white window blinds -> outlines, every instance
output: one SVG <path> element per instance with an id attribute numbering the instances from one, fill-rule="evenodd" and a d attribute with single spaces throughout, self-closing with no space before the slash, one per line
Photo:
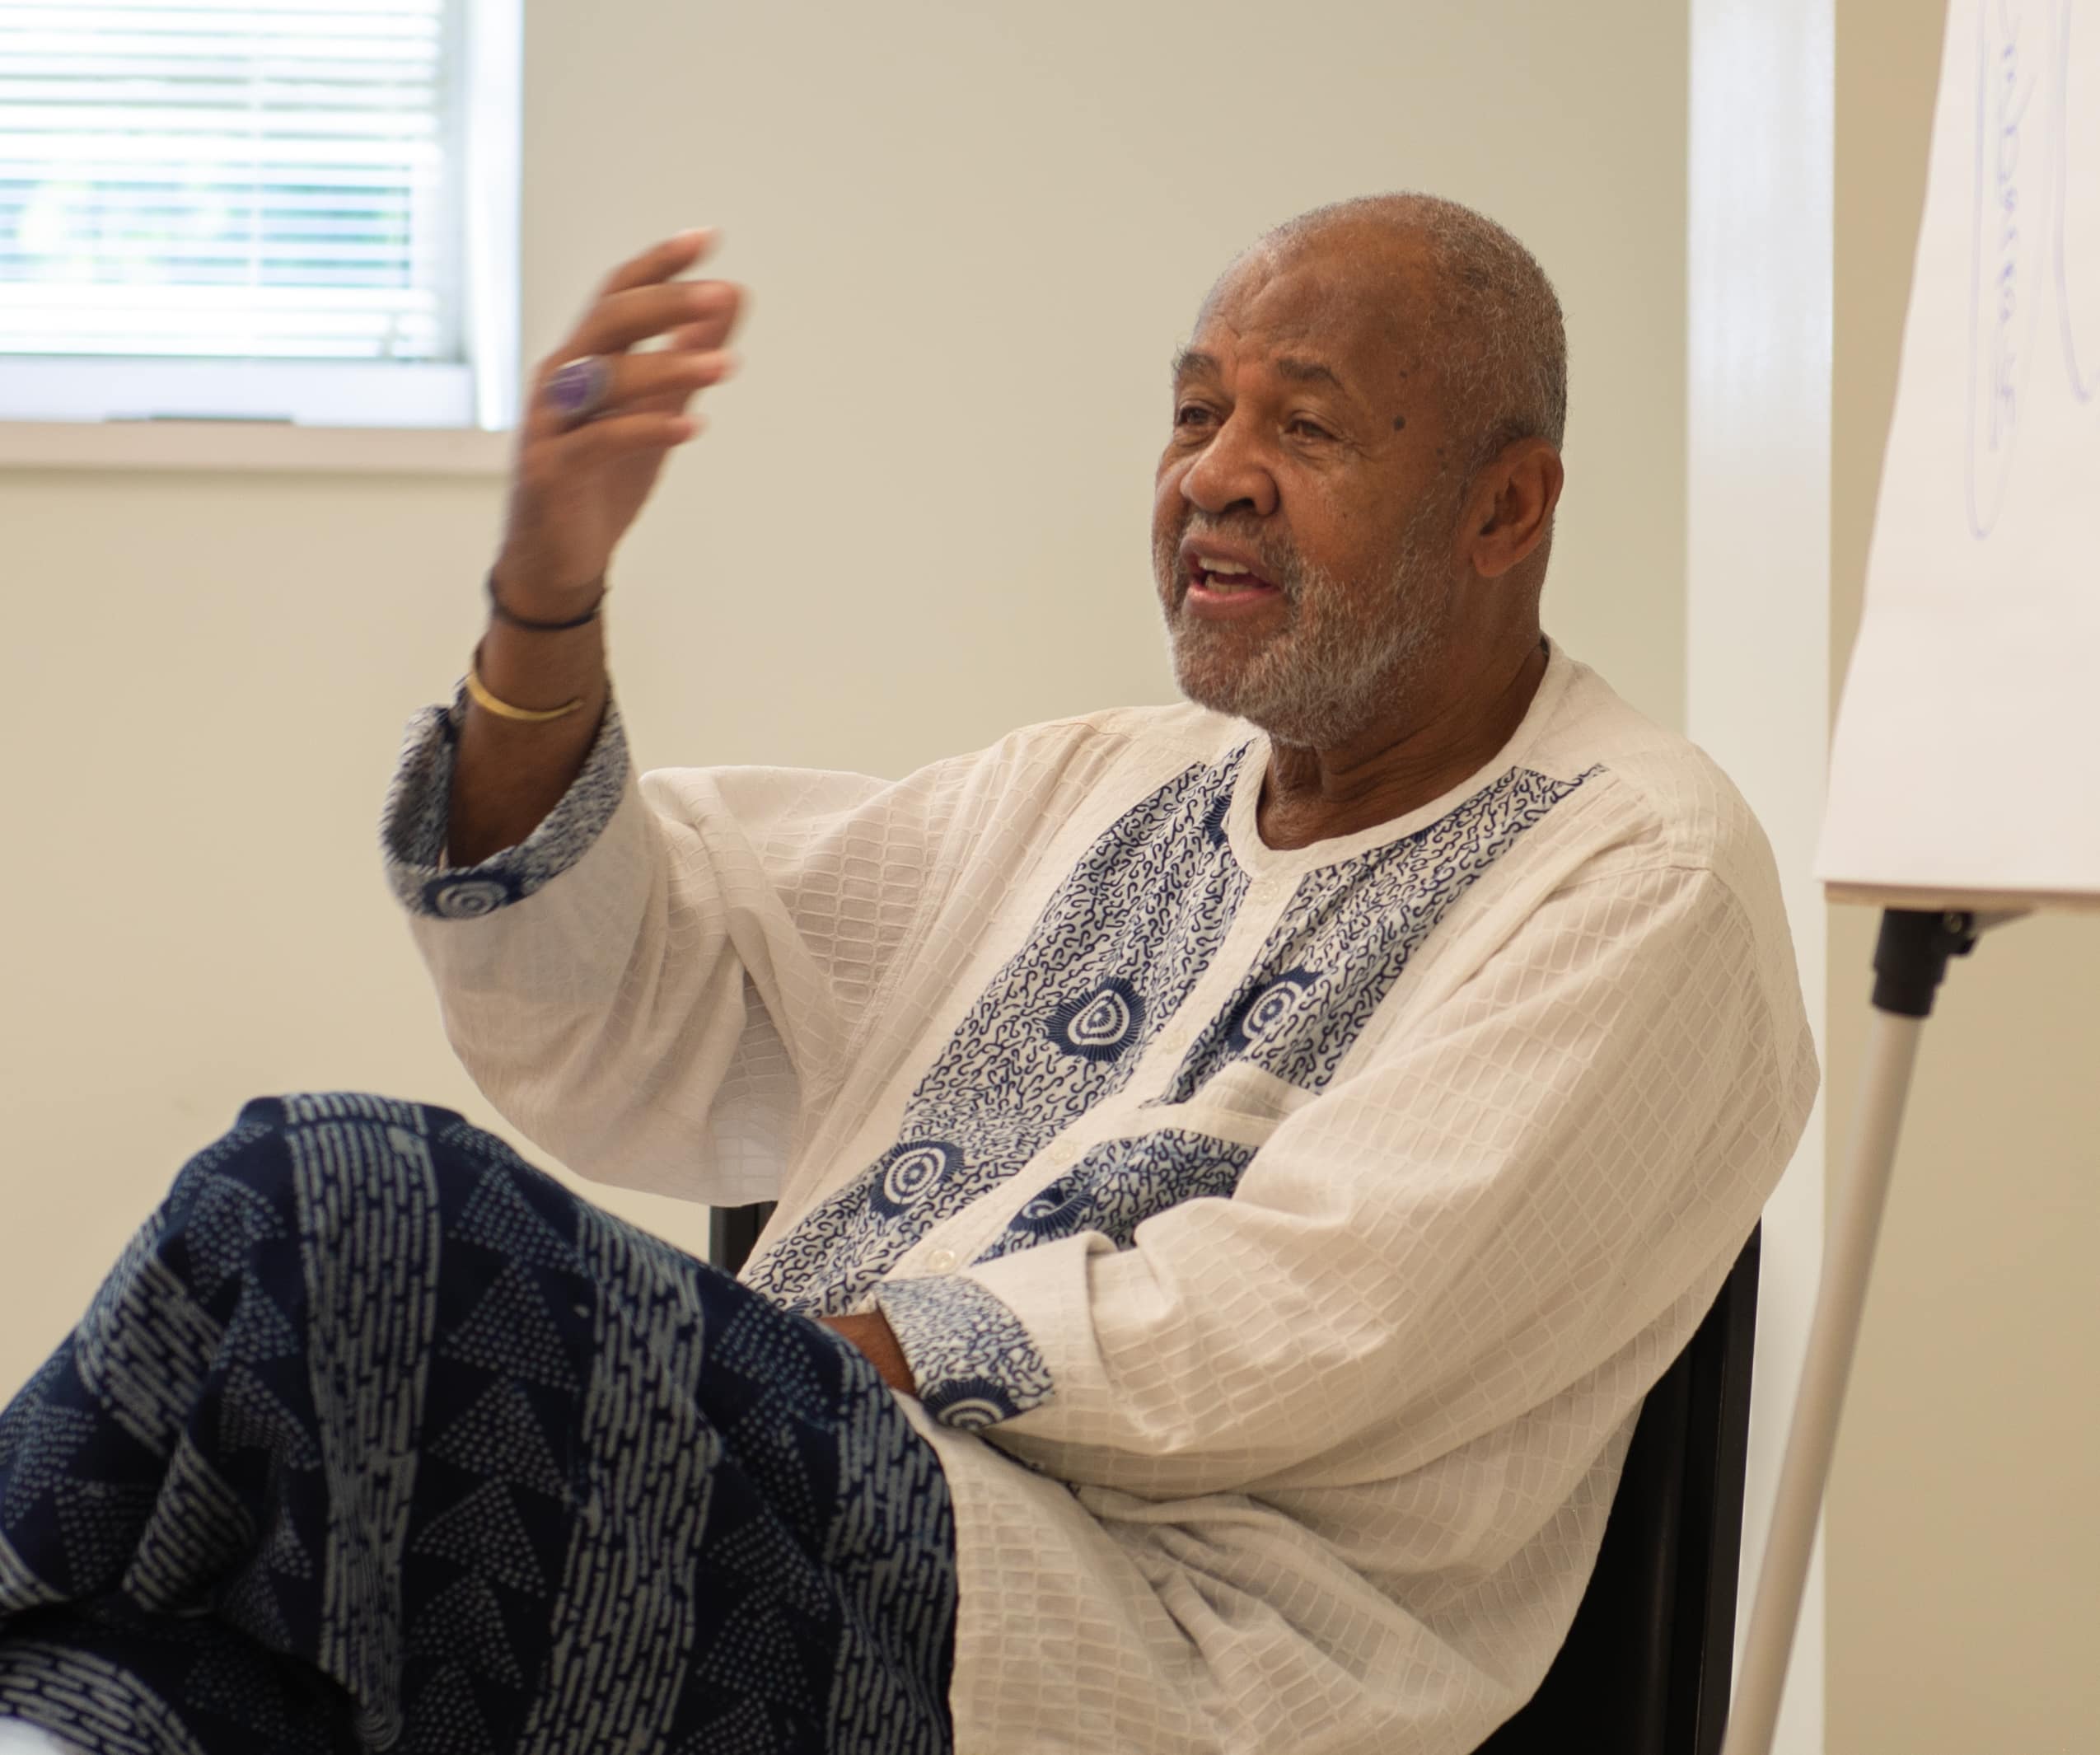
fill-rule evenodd
<path id="1" fill-rule="evenodd" d="M 275 0 L 262 4 L 212 4 L 209 0 L 72 0 L 42 5 L 0 3 L 0 349 L 16 353 L 350 359 L 456 359 L 460 348 L 453 241 L 456 204 L 446 0 Z"/>
<path id="2" fill-rule="evenodd" d="M 493 97 L 486 52 L 476 62 L 476 37 L 497 41 L 498 67 L 514 48 L 514 10 L 489 0 L 64 0 L 42 5 L 0 0 L 0 414 L 77 419 L 196 413 L 255 418 L 474 425 L 506 399 L 470 381 L 478 353 L 509 326 L 490 313 L 514 295 L 514 268 L 497 253 L 514 238 L 516 148 L 470 111 L 485 97 L 515 129 L 516 90 Z M 109 381 L 95 414 L 74 405 L 87 386 Z M 508 192 L 490 186 L 491 166 L 508 169 Z"/>

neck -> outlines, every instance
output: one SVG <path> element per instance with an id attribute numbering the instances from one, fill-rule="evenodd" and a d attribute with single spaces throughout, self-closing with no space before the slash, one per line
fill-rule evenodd
<path id="1" fill-rule="evenodd" d="M 1438 798 L 1484 765 L 1508 742 L 1524 718 L 1546 671 L 1547 656 L 1542 640 L 1484 668 L 1424 719 L 1377 726 L 1344 745 L 1329 750 L 1281 744 L 1274 745 L 1258 805 L 1257 822 L 1262 841 L 1271 848 L 1286 850 L 1354 833 L 1397 819 Z"/>

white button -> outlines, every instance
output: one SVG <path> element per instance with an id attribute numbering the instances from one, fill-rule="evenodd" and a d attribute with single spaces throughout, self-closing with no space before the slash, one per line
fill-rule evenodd
<path id="1" fill-rule="evenodd" d="M 1177 1026 L 1167 1031 L 1161 1038 L 1162 1048 L 1170 1052 L 1180 1052 L 1186 1047 L 1189 1039 L 1187 1029 Z"/>
<path id="2" fill-rule="evenodd" d="M 1265 906 L 1274 901 L 1279 894 L 1278 886 L 1273 880 L 1264 879 L 1256 882 L 1251 887 L 1250 896 L 1256 903 Z"/>
<path id="3" fill-rule="evenodd" d="M 1060 1141 L 1051 1148 L 1048 1155 L 1052 1163 L 1059 1165 L 1066 1165 L 1073 1162 L 1077 1155 L 1077 1148 L 1069 1142 Z"/>
<path id="4" fill-rule="evenodd" d="M 956 1266 L 957 1258 L 955 1251 L 941 1247 L 929 1252 L 924 1259 L 924 1266 L 933 1272 L 940 1273 L 950 1271 Z"/>

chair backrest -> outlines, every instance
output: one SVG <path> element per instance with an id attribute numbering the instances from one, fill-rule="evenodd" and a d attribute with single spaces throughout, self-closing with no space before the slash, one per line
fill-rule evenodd
<path id="1" fill-rule="evenodd" d="M 1719 1755 L 1725 1729 L 1732 1670 L 1761 1237 L 1754 1229 L 1707 1317 L 1685 1350 L 1649 1393 L 1635 1429 L 1595 1569 L 1566 1640 L 1533 1698 L 1480 1747 L 1476 1755 L 1561 1755 L 1595 1750 L 1614 1755 Z"/>
<path id="2" fill-rule="evenodd" d="M 708 1259 L 712 1265 L 732 1275 L 737 1273 L 748 1258 L 760 1233 L 774 1209 L 774 1203 L 766 1202 L 741 1206 L 713 1208 L 710 1214 Z"/>
<path id="3" fill-rule="evenodd" d="M 1754 1229 L 1710 1310 L 1685 1350 L 1649 1392 L 1635 1428 L 1594 1570 L 1565 1642 L 1532 1699 L 1478 1749 L 1484 1755 L 1719 1755 L 1724 1732 L 1731 1678 L 1761 1239 Z M 713 1210 L 709 1259 L 731 1274 L 742 1266 L 773 1207 L 765 1204 Z"/>

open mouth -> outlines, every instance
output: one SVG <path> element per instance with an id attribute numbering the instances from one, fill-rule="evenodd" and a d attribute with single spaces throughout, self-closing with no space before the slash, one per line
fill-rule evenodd
<path id="1" fill-rule="evenodd" d="M 1219 557 L 1191 554 L 1186 559 L 1187 586 L 1185 601 L 1191 608 L 1211 613 L 1252 608 L 1281 594 L 1280 588 L 1244 564 Z"/>

